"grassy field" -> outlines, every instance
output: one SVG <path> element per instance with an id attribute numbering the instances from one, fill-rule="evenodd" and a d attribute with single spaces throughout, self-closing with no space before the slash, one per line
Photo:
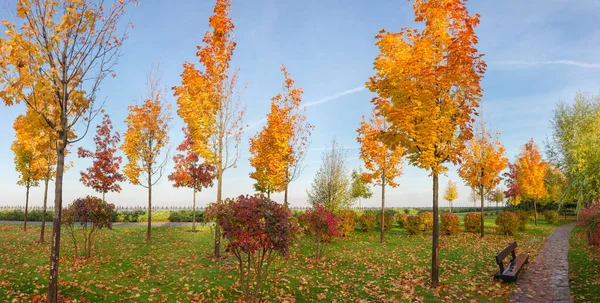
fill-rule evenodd
<path id="1" fill-rule="evenodd" d="M 386 235 L 386 244 L 379 244 L 377 232 L 365 234 L 358 232 L 349 239 L 339 240 L 328 246 L 323 260 L 313 260 L 311 238 L 303 237 L 285 260 L 281 258 L 274 262 L 264 293 L 266 300 L 276 302 L 325 302 L 474 301 L 504 302 L 513 285 L 495 282 L 492 277 L 497 268 L 494 261 L 494 254 L 514 239 L 518 240 L 519 250 L 534 256 L 553 227 L 542 222 L 537 227 L 530 223 L 527 231 L 514 237 L 507 237 L 495 234 L 493 221 L 496 217 L 486 217 L 487 236 L 482 240 L 478 235 L 464 232 L 457 236 L 442 236 L 440 248 L 440 287 L 435 290 L 428 289 L 430 273 L 431 237 L 429 233 L 415 236 L 408 235 L 406 231 L 395 228 Z M 212 247 L 212 231 L 206 226 L 198 233 L 187 233 L 183 227 L 155 227 L 152 233 L 154 241 L 150 244 L 144 242 L 145 227 L 116 227 L 112 230 L 100 230 L 92 258 L 86 260 L 73 258 L 73 245 L 67 235 L 63 233 L 61 254 L 60 293 L 65 299 L 80 302 L 122 301 L 141 302 L 204 302 L 235 301 L 242 294 L 236 284 L 236 264 L 233 257 L 213 264 L 209 258 Z M 25 302 L 34 301 L 45 294 L 47 283 L 49 244 L 36 244 L 40 226 L 31 226 L 25 234 L 20 226 L 0 225 L 0 298 Z"/>
<path id="2" fill-rule="evenodd" d="M 600 255 L 595 253 L 592 246 L 588 245 L 585 235 L 581 227 L 576 227 L 571 235 L 570 241 L 569 260 L 569 273 L 571 284 L 571 292 L 575 302 L 600 302 Z"/>

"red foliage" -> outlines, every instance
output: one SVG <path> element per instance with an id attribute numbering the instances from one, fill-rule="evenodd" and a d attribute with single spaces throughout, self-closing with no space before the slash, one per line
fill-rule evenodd
<path id="1" fill-rule="evenodd" d="M 228 199 L 223 203 L 212 203 L 207 210 L 208 215 L 216 218 L 222 229 L 222 237 L 228 239 L 227 251 L 233 253 L 239 262 L 240 280 L 246 301 L 255 301 L 259 296 L 262 284 L 266 277 L 267 269 L 276 255 L 273 251 L 281 255 L 286 255 L 299 230 L 296 220 L 292 220 L 292 214 L 289 208 L 268 199 L 264 195 L 250 196 L 246 195 L 233 199 Z"/>
<path id="2" fill-rule="evenodd" d="M 330 211 L 322 205 L 316 205 L 312 210 L 307 210 L 305 214 L 303 214 L 303 221 L 308 222 L 310 233 L 314 236 L 316 245 L 315 249 L 317 259 L 318 258 L 322 257 L 325 244 L 332 241 L 336 237 L 340 236 L 339 223 L 341 219 L 337 217 Z"/>
<path id="3" fill-rule="evenodd" d="M 194 142 L 190 135 L 189 128 L 183 128 L 185 139 L 176 149 L 181 153 L 174 156 L 173 158 L 175 165 L 175 171 L 168 176 L 169 180 L 174 182 L 173 187 L 188 187 L 200 192 L 202 188 L 211 187 L 216 176 L 216 170 L 214 166 L 201 161 L 199 154 L 193 150 Z"/>
<path id="4" fill-rule="evenodd" d="M 600 254 L 600 206 L 593 206 L 582 209 L 581 214 L 581 220 L 579 225 L 585 228 L 585 232 L 589 243 L 596 246 L 596 252 Z"/>
<path id="5" fill-rule="evenodd" d="M 121 182 L 125 181 L 124 175 L 119 172 L 120 164 L 123 158 L 114 155 L 117 150 L 117 145 L 120 141 L 120 136 L 117 131 L 111 136 L 112 124 L 109 116 L 105 113 L 102 123 L 97 126 L 97 132 L 94 141 L 96 145 L 96 152 L 89 151 L 80 147 L 78 150 L 78 156 L 81 158 L 92 158 L 93 162 L 92 166 L 81 172 L 81 181 L 85 186 L 90 187 L 104 196 L 107 192 L 120 192 L 122 187 L 116 182 Z"/>
<path id="6" fill-rule="evenodd" d="M 504 173 L 503 176 L 505 179 L 505 183 L 507 190 L 503 192 L 505 196 L 513 201 L 522 194 L 517 179 L 517 168 L 513 163 L 508 163 L 508 167 L 509 171 Z"/>

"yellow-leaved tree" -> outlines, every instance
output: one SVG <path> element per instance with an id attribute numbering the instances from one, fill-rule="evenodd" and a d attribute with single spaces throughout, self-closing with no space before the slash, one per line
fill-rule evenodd
<path id="1" fill-rule="evenodd" d="M 306 121 L 305 109 L 300 108 L 303 90 L 299 87 L 294 85 L 295 81 L 290 76 L 286 68 L 282 64 L 281 69 L 284 76 L 284 82 L 282 88 L 283 92 L 272 98 L 271 110 L 267 117 L 266 125 L 250 141 L 250 162 L 255 170 L 249 176 L 256 180 L 255 188 L 259 191 L 267 194 L 270 199 L 270 193 L 284 191 L 284 204 L 288 206 L 288 189 L 290 183 L 298 178 L 302 169 L 302 164 L 308 145 L 308 137 L 313 126 Z"/>
<path id="2" fill-rule="evenodd" d="M 376 109 L 390 124 L 389 128 L 382 136 L 386 144 L 393 147 L 399 145 L 405 149 L 409 163 L 429 171 L 433 181 L 433 204 L 434 220 L 432 249 L 431 288 L 437 287 L 439 282 L 438 273 L 438 240 L 439 236 L 438 199 L 438 176 L 448 171 L 444 163 L 458 163 L 464 146 L 464 142 L 472 137 L 472 116 L 479 104 L 482 92 L 480 85 L 486 66 L 476 48 L 477 38 L 473 29 L 479 22 L 479 15 L 469 15 L 464 0 L 416 0 L 414 4 L 415 21 L 424 23 L 424 29 L 420 30 L 405 27 L 398 34 L 381 30 L 377 36 L 377 45 L 380 52 L 374 63 L 375 74 L 367 83 L 367 87 L 378 95 L 371 101 L 376 105 Z"/>
<path id="3" fill-rule="evenodd" d="M 128 162 L 124 168 L 124 174 L 132 184 L 143 186 L 148 189 L 148 220 L 146 241 L 151 242 L 152 187 L 158 183 L 162 177 L 167 163 L 168 153 L 163 150 L 169 142 L 169 123 L 171 119 L 170 104 L 166 103 L 164 92 L 159 87 L 160 77 L 159 79 L 158 70 L 149 72 L 147 80 L 147 95 L 142 104 L 129 106 L 129 113 L 125 121 L 127 128 L 124 134 L 124 139 L 121 149 L 124 153 Z"/>
<path id="4" fill-rule="evenodd" d="M 186 62 L 181 76 L 182 80 L 181 86 L 174 87 L 175 94 L 178 106 L 177 112 L 186 124 L 192 138 L 196 152 L 208 163 L 216 166 L 217 190 L 217 203 L 221 203 L 222 197 L 223 174 L 226 170 L 235 166 L 239 157 L 238 148 L 243 130 L 242 119 L 244 112 L 239 98 L 240 94 L 235 92 L 238 70 L 230 71 L 230 62 L 236 44 L 233 40 L 232 32 L 234 27 L 230 17 L 231 0 L 217 0 L 214 10 L 214 14 L 209 18 L 209 25 L 213 30 L 206 33 L 203 39 L 205 46 L 199 46 L 196 53 L 203 68 L 202 70 L 197 69 L 193 63 Z M 214 254 L 215 258 L 220 258 L 220 241 L 221 233 L 218 223 L 215 227 L 215 237 Z"/>
<path id="5" fill-rule="evenodd" d="M 535 143 L 533 139 L 530 139 L 522 148 L 520 153 L 517 158 L 515 164 L 517 175 L 517 180 L 521 194 L 525 197 L 532 199 L 534 206 L 534 212 L 535 224 L 537 225 L 537 200 L 544 198 L 548 193 L 544 182 L 546 174 L 547 164 L 542 158 L 542 155 L 537 144 Z"/>
<path id="6" fill-rule="evenodd" d="M 65 168 L 65 152 L 69 145 L 81 139 L 86 133 L 97 111 L 94 105 L 96 94 L 106 76 L 115 76 L 114 69 L 119 53 L 120 47 L 127 36 L 127 32 L 119 32 L 121 18 L 125 12 L 125 8 L 136 0 L 115 0 L 110 2 L 102 0 L 74 0 L 66 1 L 44 0 L 18 0 L 16 4 L 16 17 L 21 20 L 16 23 L 4 20 L 4 37 L 0 39 L 0 97 L 7 106 L 22 103 L 42 117 L 49 128 L 56 136 L 54 148 L 56 155 L 55 195 L 54 212 L 47 299 L 48 302 L 58 302 L 58 282 L 61 229 L 63 175 Z M 73 137 L 68 135 L 73 130 Z"/>
<path id="7" fill-rule="evenodd" d="M 446 189 L 444 193 L 444 199 L 449 202 L 450 210 L 451 213 L 452 211 L 452 206 L 453 202 L 457 199 L 459 195 L 458 190 L 456 183 L 449 180 Z"/>
<path id="8" fill-rule="evenodd" d="M 388 130 L 390 125 L 383 116 L 379 115 L 373 110 L 371 114 L 371 118 L 367 121 L 363 115 L 363 120 L 357 130 L 358 134 L 357 141 L 361 144 L 360 149 L 360 158 L 364 163 L 367 172 L 364 172 L 361 177 L 366 183 L 370 183 L 381 186 L 381 208 L 380 241 L 382 244 L 385 240 L 384 236 L 385 224 L 385 186 L 396 187 L 400 185 L 394 180 L 402 174 L 404 150 L 402 146 L 398 145 L 390 147 L 384 144 L 380 135 Z"/>
<path id="9" fill-rule="evenodd" d="M 508 166 L 508 160 L 505 156 L 505 148 L 499 140 L 499 134 L 497 133 L 493 136 L 487 131 L 485 123 L 481 117 L 480 118 L 474 137 L 468 141 L 462 156 L 462 162 L 458 170 L 459 175 L 473 191 L 478 191 L 481 204 L 481 237 L 484 237 L 484 197 L 486 193 L 492 190 L 498 185 L 501 180 L 501 172 Z"/>

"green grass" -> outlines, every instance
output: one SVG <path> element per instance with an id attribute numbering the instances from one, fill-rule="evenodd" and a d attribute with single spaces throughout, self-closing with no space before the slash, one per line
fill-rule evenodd
<path id="1" fill-rule="evenodd" d="M 593 247 L 588 244 L 582 227 L 575 227 L 570 238 L 569 261 L 569 274 L 571 285 L 571 293 L 575 302 L 600 302 L 600 255 L 595 253 Z"/>
<path id="2" fill-rule="evenodd" d="M 406 231 L 395 228 L 386 234 L 386 243 L 380 245 L 378 233 L 357 233 L 349 239 L 338 240 L 328 246 L 323 260 L 312 259 L 312 243 L 308 237 L 301 238 L 288 257 L 273 262 L 264 294 L 267 300 L 277 302 L 286 300 L 300 302 L 343 302 L 361 299 L 365 302 L 432 301 L 451 301 L 470 300 L 504 302 L 514 285 L 495 282 L 492 277 L 496 269 L 494 254 L 516 238 L 520 251 L 534 256 L 554 226 L 546 225 L 542 219 L 537 227 L 530 223 L 527 231 L 514 237 L 495 235 L 493 217 L 486 217 L 486 237 L 481 240 L 477 234 L 465 233 L 450 237 L 442 236 L 440 243 L 440 288 L 430 290 L 431 233 L 409 237 Z M 214 264 L 210 259 L 213 236 L 209 227 L 203 227 L 199 233 L 183 232 L 187 228 L 169 227 L 157 227 L 152 229 L 153 243 L 145 243 L 145 227 L 116 227 L 112 230 L 100 230 L 92 258 L 86 260 L 73 258 L 73 246 L 67 234 L 63 234 L 60 264 L 60 294 L 65 298 L 91 302 L 118 301 L 145 302 L 235 301 L 241 294 L 236 281 L 236 262 L 232 257 Z M 26 234 L 21 231 L 20 226 L 0 225 L 0 301 L 32 301 L 45 293 L 47 284 L 49 244 L 36 244 L 40 227 L 32 225 Z"/>

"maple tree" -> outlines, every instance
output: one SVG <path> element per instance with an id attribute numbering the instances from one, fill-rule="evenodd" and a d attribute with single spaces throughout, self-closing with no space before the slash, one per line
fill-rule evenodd
<path id="1" fill-rule="evenodd" d="M 242 119 L 245 109 L 241 109 L 241 103 L 235 91 L 237 80 L 238 70 L 229 71 L 230 63 L 236 44 L 232 39 L 234 26 L 230 17 L 231 0 L 217 0 L 214 9 L 214 13 L 209 19 L 209 25 L 213 30 L 205 33 L 203 40 L 204 46 L 198 46 L 197 56 L 204 69 L 198 70 L 192 62 L 184 62 L 181 86 L 174 87 L 174 93 L 177 98 L 178 107 L 177 112 L 186 124 L 194 141 L 194 149 L 206 162 L 215 166 L 217 183 L 217 203 L 221 203 L 222 198 L 223 175 L 226 170 L 235 166 L 239 157 L 238 148 L 243 130 Z M 215 237 L 214 254 L 216 258 L 220 257 L 220 228 L 217 223 L 215 227 Z"/>
<path id="2" fill-rule="evenodd" d="M 519 184 L 517 178 L 517 169 L 516 165 L 512 163 L 508 163 L 508 171 L 503 174 L 504 181 L 507 188 L 504 192 L 505 197 L 507 197 L 510 203 L 515 206 L 521 203 L 521 193 Z"/>
<path id="3" fill-rule="evenodd" d="M 183 128 L 184 136 L 184 141 L 177 147 L 177 151 L 181 152 L 173 157 L 174 165 L 175 170 L 168 176 L 168 180 L 172 181 L 174 187 L 187 187 L 193 189 L 192 231 L 196 231 L 196 193 L 201 191 L 204 188 L 212 187 L 215 176 L 215 166 L 203 162 L 197 152 L 193 150 L 194 143 L 187 128 Z"/>
<path id="4" fill-rule="evenodd" d="M 58 281 L 60 246 L 63 178 L 65 166 L 65 152 L 68 146 L 84 137 L 96 113 L 94 102 L 101 83 L 108 75 L 114 75 L 113 69 L 119 54 L 120 47 L 127 36 L 127 32 L 119 33 L 119 22 L 129 4 L 136 3 L 135 0 L 119 0 L 107 6 L 102 0 L 84 0 L 62 1 L 40 0 L 19 0 L 16 5 L 16 17 L 21 20 L 20 27 L 4 19 L 5 37 L 0 39 L 0 96 L 8 106 L 22 102 L 44 119 L 48 127 L 56 133 L 55 150 L 56 154 L 55 191 L 54 212 L 47 299 L 48 302 L 58 302 Z M 68 134 L 78 126 L 83 124 L 85 131 L 78 137 Z"/>
<path id="5" fill-rule="evenodd" d="M 486 125 L 481 117 L 476 128 L 474 137 L 467 142 L 466 147 L 462 156 L 462 162 L 458 171 L 459 175 L 466 183 L 470 187 L 475 190 L 478 190 L 481 202 L 481 237 L 485 235 L 484 228 L 484 200 L 485 194 L 495 188 L 501 180 L 501 173 L 507 166 L 508 160 L 505 156 L 506 152 L 503 145 L 499 140 L 499 134 L 491 135 L 486 129 Z"/>
<path id="6" fill-rule="evenodd" d="M 446 189 L 444 193 L 444 199 L 449 202 L 450 208 L 450 212 L 452 212 L 452 203 L 457 199 L 459 195 L 458 190 L 456 183 L 449 180 Z"/>
<path id="7" fill-rule="evenodd" d="M 122 161 L 121 156 L 114 156 L 117 150 L 117 146 L 120 141 L 120 136 L 118 132 L 112 133 L 112 124 L 109 115 L 105 114 L 101 124 L 97 126 L 97 132 L 94 138 L 96 149 L 94 152 L 88 150 L 81 147 L 77 150 L 79 158 L 93 158 L 93 165 L 85 171 L 81 171 L 81 180 L 84 185 L 92 188 L 96 191 L 102 194 L 102 201 L 106 201 L 104 196 L 108 192 L 120 192 L 122 187 L 117 183 L 125 181 L 125 176 L 119 172 L 120 165 Z"/>
<path id="8" fill-rule="evenodd" d="M 34 137 L 30 137 L 31 133 L 27 131 L 27 126 L 25 121 L 26 117 L 22 115 L 15 120 L 14 125 L 16 139 L 11 146 L 11 149 L 15 156 L 14 161 L 16 170 L 19 174 L 19 179 L 17 184 L 26 187 L 26 197 L 25 210 L 23 222 L 23 230 L 27 232 L 27 220 L 30 188 L 39 186 L 39 181 L 42 177 L 42 171 L 37 161 L 40 154 L 39 146 L 37 146 L 38 140 Z"/>
<path id="9" fill-rule="evenodd" d="M 366 182 L 381 186 L 380 242 L 384 243 L 385 209 L 385 189 L 388 185 L 393 188 L 399 185 L 395 180 L 402 174 L 404 149 L 399 145 L 393 147 L 389 147 L 382 142 L 380 134 L 389 131 L 389 124 L 384 117 L 379 115 L 374 111 L 371 112 L 371 118 L 367 121 L 364 116 L 357 131 L 358 135 L 357 140 L 360 145 L 360 159 L 364 162 L 364 166 L 369 171 L 362 174 L 362 179 Z"/>
<path id="10" fill-rule="evenodd" d="M 542 159 L 542 155 L 537 145 L 532 138 L 523 147 L 517 158 L 515 165 L 517 173 L 517 180 L 521 193 L 526 197 L 532 199 L 534 206 L 534 221 L 537 226 L 537 200 L 543 198 L 548 194 L 545 185 L 544 180 L 546 173 L 547 163 Z"/>
<path id="11" fill-rule="evenodd" d="M 367 83 L 367 87 L 378 95 L 372 100 L 377 110 L 390 124 L 389 130 L 382 135 L 385 143 L 391 146 L 400 145 L 405 149 L 409 163 L 416 166 L 430 171 L 433 181 L 433 201 L 434 221 L 432 249 L 431 287 L 438 287 L 438 240 L 439 236 L 438 199 L 438 175 L 447 171 L 445 163 L 459 163 L 463 142 L 472 137 L 472 115 L 479 104 L 482 93 L 480 82 L 486 66 L 476 48 L 477 40 L 474 29 L 479 22 L 479 15 L 469 15 L 464 0 L 416 0 L 413 5 L 416 22 L 424 22 L 425 26 L 421 31 L 406 27 L 396 34 L 382 30 L 376 35 L 379 53 L 374 62 L 375 75 Z"/>
<path id="12" fill-rule="evenodd" d="M 298 178 L 302 169 L 302 164 L 308 145 L 308 137 L 313 126 L 306 121 L 305 108 L 301 110 L 302 95 L 303 91 L 300 87 L 294 86 L 295 82 L 290 76 L 286 68 L 282 64 L 281 69 L 284 76 L 283 93 L 278 94 L 272 98 L 271 110 L 267 117 L 267 123 L 250 141 L 250 150 L 251 154 L 250 161 L 255 170 L 249 176 L 257 181 L 255 187 L 269 196 L 273 192 L 284 191 L 284 204 L 288 206 L 288 192 L 289 184 Z"/>
<path id="13" fill-rule="evenodd" d="M 125 120 L 127 128 L 124 134 L 124 139 L 121 149 L 124 153 L 128 161 L 124 168 L 124 173 L 131 183 L 148 189 L 148 220 L 146 241 L 151 242 L 152 187 L 162 178 L 168 157 L 168 152 L 163 151 L 169 142 L 168 130 L 171 118 L 170 111 L 170 104 L 165 102 L 163 90 L 158 87 L 160 79 L 156 71 L 148 73 L 147 84 L 147 95 L 142 104 L 129 106 L 129 113 Z M 164 152 L 164 160 L 159 159 Z"/>

